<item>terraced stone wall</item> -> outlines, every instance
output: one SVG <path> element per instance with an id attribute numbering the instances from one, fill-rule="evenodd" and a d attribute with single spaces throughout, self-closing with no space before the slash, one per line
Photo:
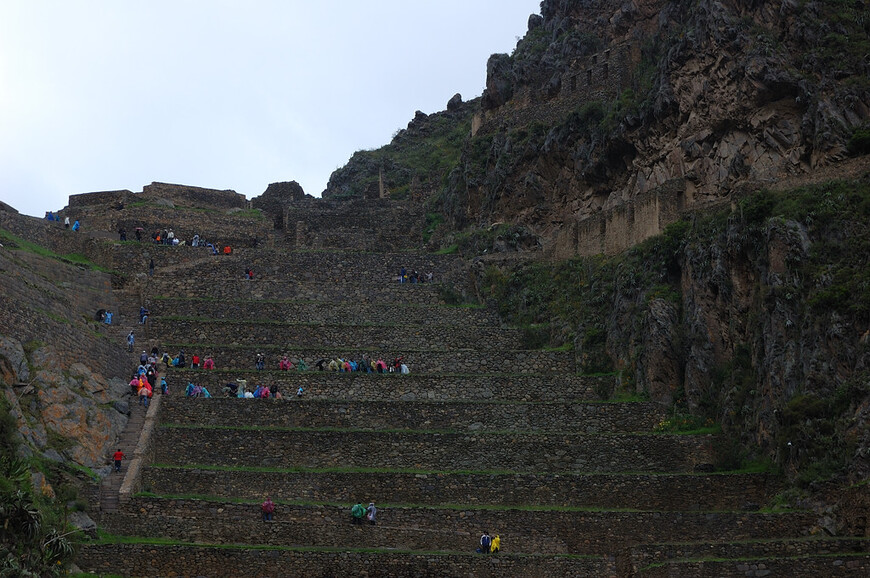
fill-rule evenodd
<path id="1" fill-rule="evenodd" d="M 179 465 L 188 460 L 195 460 L 202 464 L 225 464 L 231 451 L 234 465 L 251 467 L 294 468 L 369 467 L 423 469 L 552 472 L 623 472 L 660 471 L 689 472 L 712 463 L 712 436 L 636 435 L 593 435 L 467 434 L 398 432 L 208 429 L 164 428 L 160 430 L 154 443 L 154 462 Z M 359 447 L 367 447 L 366 454 L 360 454 Z"/>
<path id="2" fill-rule="evenodd" d="M 172 394 L 181 394 L 189 381 L 208 388 L 213 395 L 220 396 L 225 383 L 246 379 L 249 389 L 259 384 L 278 385 L 284 394 L 295 392 L 300 385 L 305 389 L 305 399 L 358 399 L 372 402 L 395 400 L 409 401 L 430 400 L 478 399 L 483 400 L 501 399 L 513 401 L 546 402 L 580 399 L 595 399 L 595 388 L 609 387 L 615 376 L 560 376 L 558 388 L 550 387 L 552 377 L 537 375 L 489 376 L 413 374 L 409 375 L 389 374 L 339 373 L 312 371 L 299 372 L 253 371 L 254 362 L 252 358 L 249 362 L 250 371 L 214 371 L 169 369 L 167 378 Z M 278 358 L 272 358 L 269 366 L 273 368 Z"/>
<path id="3" fill-rule="evenodd" d="M 155 319 L 151 327 L 165 342 L 178 343 L 192 336 L 205 343 L 229 342 L 233 345 L 252 346 L 280 344 L 294 345 L 303 343 L 308 347 L 376 347 L 398 351 L 405 348 L 423 350 L 446 350 L 451 348 L 489 350 L 513 350 L 522 349 L 521 332 L 517 330 L 465 325 L 426 327 L 375 325 L 362 326 L 340 325 L 324 325 L 307 322 L 301 323 L 239 323 L 176 319 L 165 320 Z M 281 340 L 276 344 L 276 335 Z"/>
<path id="4" fill-rule="evenodd" d="M 338 201 L 308 199 L 291 203 L 285 211 L 284 219 L 288 243 L 298 249 L 343 248 L 370 251 L 396 251 L 421 248 L 425 217 L 423 209 L 406 202 L 381 199 Z"/>
<path id="5" fill-rule="evenodd" d="M 108 531 L 122 535 L 144 535 L 214 544 L 253 543 L 276 545 L 306 544 L 315 547 L 327 547 L 337 544 L 355 544 L 362 548 L 390 546 L 399 549 L 471 551 L 483 529 L 501 535 L 503 551 L 509 553 L 515 545 L 517 551 L 547 554 L 591 554 L 612 551 L 639 543 L 662 543 L 672 539 L 676 528 L 701 540 L 722 539 L 727 540 L 771 538 L 800 535 L 802 527 L 810 525 L 812 516 L 804 514 L 770 514 L 655 512 L 586 512 L 580 511 L 490 510 L 382 507 L 379 511 L 378 526 L 357 527 L 350 523 L 350 496 L 346 507 L 277 505 L 274 523 L 263 523 L 258 505 L 149 498 L 133 498 L 127 509 L 106 520 Z"/>
<path id="6" fill-rule="evenodd" d="M 238 208 L 244 208 L 248 205 L 245 196 L 230 190 L 217 190 L 185 185 L 156 182 L 153 182 L 149 185 L 144 186 L 141 196 L 146 199 L 167 199 L 177 203 L 187 204 L 194 207 L 206 207 L 223 209 Z"/>
<path id="7" fill-rule="evenodd" d="M 159 298 L 152 303 L 152 311 L 154 315 L 186 317 L 201 317 L 213 320 L 267 320 L 324 324 L 369 324 L 373 323 L 411 325 L 416 326 L 447 325 L 498 326 L 499 320 L 495 309 L 478 307 L 474 308 L 465 307 L 380 304 L 362 302 L 345 304 L 289 301 L 226 301 L 218 303 L 210 300 L 188 300 L 168 298 Z"/>
<path id="8" fill-rule="evenodd" d="M 192 399 L 169 396 L 162 405 L 161 419 L 164 423 L 183 424 L 219 424 L 270 427 L 337 427 L 341 428 L 362 427 L 375 429 L 418 428 L 459 431 L 502 431 L 555 432 L 590 433 L 632 431 L 651 431 L 664 415 L 656 403 L 615 404 L 550 403 L 544 404 L 517 404 L 454 402 L 417 403 L 399 402 L 378 404 L 367 401 L 337 403 L 330 401 L 306 400 L 303 404 L 291 400 L 246 400 L 234 398 L 213 399 Z"/>
<path id="9" fill-rule="evenodd" d="M 724 559 L 749 559 L 815 556 L 827 556 L 848 553 L 867 553 L 870 549 L 870 542 L 864 540 L 844 539 L 794 539 L 782 541 L 762 541 L 747 543 L 663 544 L 636 546 L 631 550 L 631 564 L 635 572 L 654 564 L 661 564 L 671 560 L 705 559 L 709 560 Z M 803 572 L 775 575 L 792 576 L 805 576 L 812 575 Z M 866 560 L 860 562 L 862 567 L 866 567 Z M 836 575 L 837 574 L 814 574 L 820 576 Z M 679 572 L 678 576 L 688 575 Z"/>
<path id="10" fill-rule="evenodd" d="M 500 504 L 504 506 L 582 506 L 591 508 L 634 509 L 641 503 L 645 509 L 663 511 L 714 511 L 751 510 L 766 502 L 773 488 L 778 487 L 775 479 L 765 476 L 738 474 L 704 475 L 628 475 L 512 474 L 508 475 L 435 473 L 352 473 L 330 472 L 304 473 L 289 472 L 193 469 L 150 467 L 143 474 L 142 489 L 168 495 L 232 495 L 238 498 L 257 500 L 268 494 L 277 501 L 308 501 L 329 503 L 354 497 L 367 501 L 376 497 L 395 503 L 414 504 Z"/>
<path id="11" fill-rule="evenodd" d="M 188 575 L 194 568 L 199 576 L 251 576 L 274 577 L 323 575 L 338 576 L 354 576 L 366 572 L 380 576 L 418 576 L 421 571 L 434 576 L 532 576 L 538 578 L 561 578 L 565 576 L 616 576 L 615 562 L 607 557 L 583 558 L 548 558 L 544 566 L 536 556 L 511 557 L 505 555 L 493 557 L 474 555 L 383 553 L 374 554 L 354 552 L 323 552 L 229 548 L 193 548 L 181 546 L 156 546 L 133 544 L 94 546 L 85 545 L 80 548 L 76 561 L 80 566 L 114 574 L 133 575 L 148 567 L 155 576 Z"/>
<path id="12" fill-rule="evenodd" d="M 391 360 L 398 355 L 404 355 L 406 363 L 412 372 L 425 373 L 448 373 L 501 372 L 517 374 L 548 373 L 570 374 L 575 371 L 574 356 L 569 352 L 547 351 L 497 351 L 487 352 L 467 350 L 449 351 L 413 350 L 398 348 L 389 350 L 369 349 L 356 349 L 347 345 L 341 345 L 339 349 L 304 350 L 288 349 L 294 344 L 286 343 L 268 344 L 243 348 L 239 347 L 212 347 L 204 342 L 199 353 L 214 356 L 216 368 L 237 367 L 253 367 L 255 357 L 258 351 L 267 356 L 268 367 L 275 367 L 282 354 L 287 353 L 294 359 L 303 357 L 311 368 L 317 359 L 351 355 L 356 356 L 366 351 L 374 360 L 381 356 L 386 361 Z M 172 353 L 184 345 L 165 342 Z M 188 347 L 187 354 L 193 353 L 192 349 Z"/>
<path id="13" fill-rule="evenodd" d="M 186 275 L 181 271 L 171 280 L 156 278 L 149 283 L 151 296 L 207 298 L 215 302 L 226 302 L 242 300 L 281 300 L 320 301 L 339 303 L 359 303 L 380 304 L 399 301 L 405 304 L 419 305 L 438 304 L 441 300 L 435 285 L 406 285 L 390 283 L 374 287 L 362 287 L 358 284 L 345 282 L 340 279 L 321 283 L 267 279 L 247 280 L 243 278 L 244 266 L 240 266 L 239 271 L 227 276 L 208 274 L 203 277 Z M 254 268 L 255 276 L 259 271 Z"/>

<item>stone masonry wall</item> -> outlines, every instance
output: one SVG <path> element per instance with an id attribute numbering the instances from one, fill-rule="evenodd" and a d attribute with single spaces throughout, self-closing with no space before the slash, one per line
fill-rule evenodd
<path id="1" fill-rule="evenodd" d="M 422 237 L 425 220 L 424 210 L 407 202 L 377 199 L 339 201 L 319 199 L 306 199 L 289 204 L 284 215 L 287 244 L 298 249 L 343 248 L 364 251 L 384 251 L 419 250 L 422 245 Z"/>
<path id="2" fill-rule="evenodd" d="M 246 300 L 289 300 L 350 303 L 384 304 L 397 301 L 414 305 L 443 304 L 442 299 L 438 292 L 438 284 L 410 285 L 391 283 L 374 287 L 364 287 L 357 283 L 340 280 L 329 282 L 311 282 L 255 279 L 247 280 L 242 278 L 244 267 L 240 267 L 242 272 L 231 277 L 200 278 L 179 273 L 171 279 L 156 278 L 149 280 L 149 294 L 156 297 L 207 297 L 218 302 Z"/>
<path id="3" fill-rule="evenodd" d="M 473 548 L 482 529 L 503 535 L 504 552 L 534 552 L 544 554 L 598 554 L 641 543 L 658 543 L 671 541 L 675 527 L 701 541 L 794 537 L 812 525 L 813 515 L 803 514 L 648 512 L 601 512 L 498 509 L 492 510 L 380 507 L 377 526 L 360 528 L 350 524 L 349 503 L 345 507 L 277 505 L 274 523 L 264 524 L 259 513 L 259 502 L 246 504 L 138 497 L 106 522 L 107 530 L 115 534 L 152 536 L 214 544 L 236 543 L 282 545 L 304 544 L 315 547 L 327 547 L 337 544 L 354 544 L 359 548 L 383 548 L 467 551 Z"/>
<path id="4" fill-rule="evenodd" d="M 590 474 L 494 474 L 371 472 L 303 472 L 216 470 L 150 467 L 143 474 L 142 489 L 166 495 L 228 495 L 247 500 L 258 500 L 267 495 L 278 501 L 340 503 L 354 497 L 368 501 L 368 497 L 392 504 L 500 504 L 505 506 L 576 507 L 611 509 L 642 509 L 652 511 L 719 511 L 750 510 L 766 503 L 780 486 L 772 477 L 749 474 L 696 475 Z"/>
<path id="5" fill-rule="evenodd" d="M 196 548 L 184 546 L 162 546 L 129 544 L 81 545 L 76 561 L 83 570 L 125 575 L 133 575 L 148 567 L 155 576 L 185 576 L 195 567 L 197 575 L 210 576 L 295 577 L 352 576 L 365 572 L 373 576 L 418 576 L 421 571 L 431 576 L 526 576 L 530 578 L 559 578 L 567 576 L 616 576 L 615 562 L 607 557 L 549 559 L 544 567 L 538 557 L 515 557 L 505 554 L 493 558 L 470 554 L 409 554 L 405 553 L 319 552 L 288 550 L 265 550 L 253 548 Z M 464 551 L 474 550 L 467 543 Z"/>
<path id="6" fill-rule="evenodd" d="M 320 347 L 355 349 L 365 347 L 375 347 L 392 350 L 410 349 L 419 350 L 476 349 L 480 351 L 522 349 L 521 332 L 517 330 L 474 326 L 463 324 L 451 326 L 427 326 L 421 327 L 402 325 L 357 326 L 347 325 L 323 325 L 315 323 L 255 322 L 245 321 L 211 321 L 157 318 L 152 320 L 151 329 L 166 342 L 178 343 L 187 338 L 194 337 L 201 343 L 226 343 L 233 346 L 254 346 L 275 344 L 277 336 L 281 342 L 290 345 L 302 345 L 313 348 Z"/>
<path id="7" fill-rule="evenodd" d="M 190 399 L 179 396 L 167 396 L 161 415 L 162 422 L 169 424 L 208 424 L 212 426 L 230 426 L 242 424 L 248 427 L 277 427 L 395 429 L 413 429 L 422 428 L 438 430 L 500 431 L 594 433 L 613 432 L 650 432 L 665 414 L 656 403 L 605 404 L 567 403 L 506 404 L 499 402 L 385 402 L 378 404 L 367 402 L 342 402 L 310 400 L 243 400 L 235 398 Z"/>
<path id="8" fill-rule="evenodd" d="M 250 370 L 217 370 L 211 371 L 170 369 L 166 375 L 173 395 L 182 393 L 188 382 L 207 387 L 213 395 L 220 396 L 225 384 L 245 378 L 249 391 L 257 385 L 279 386 L 281 392 L 290 397 L 301 385 L 304 389 L 304 399 L 334 399 L 376 401 L 453 400 L 457 399 L 544 402 L 596 399 L 595 389 L 609 387 L 615 376 L 587 376 L 567 375 L 558 377 L 559 388 L 551 387 L 553 376 L 533 374 L 525 375 L 490 375 L 424 374 L 412 373 L 408 375 L 323 372 L 317 371 L 254 371 L 252 359 L 249 364 Z M 269 360 L 269 367 L 275 367 L 277 356 Z"/>
<path id="9" fill-rule="evenodd" d="M 343 303 L 284 301 L 224 301 L 218 302 L 206 299 L 185 299 L 161 298 L 151 300 L 152 318 L 163 316 L 196 317 L 217 320 L 272 320 L 282 322 L 300 322 L 324 324 L 370 324 L 374 322 L 415 326 L 439 326 L 460 325 L 496 327 L 500 324 L 495 309 L 429 305 L 425 306 L 400 304 Z"/>
<path id="10" fill-rule="evenodd" d="M 443 470 L 508 470 L 522 472 L 643 472 L 658 471 L 689 472 L 712 463 L 712 436 L 616 434 L 612 435 L 497 433 L 424 433 L 401 431 L 328 431 L 162 427 L 154 443 L 154 463 L 173 465 L 192 463 L 207 465 L 226 464 L 228 450 L 232 451 L 234 465 L 251 467 L 292 468 L 374 467 Z M 367 448 L 365 455 L 358 451 L 359 447 Z M 505 451 L 493 451 L 493 447 L 503 447 Z"/>
<path id="11" fill-rule="evenodd" d="M 153 200 L 164 199 L 170 200 L 177 204 L 183 204 L 199 208 L 205 207 L 226 209 L 235 208 L 247 208 L 247 201 L 245 196 L 230 190 L 219 190 L 183 185 L 157 182 L 153 182 L 149 185 L 144 186 L 141 194 L 143 198 Z"/>
<path id="12" fill-rule="evenodd" d="M 317 359 L 350 356 L 359 357 L 366 352 L 372 359 L 383 358 L 387 363 L 402 354 L 412 373 L 502 373 L 517 374 L 550 373 L 568 374 L 576 371 L 572 352 L 523 350 L 489 352 L 466 350 L 447 351 L 443 350 L 413 350 L 402 348 L 387 350 L 354 348 L 344 346 L 328 349 L 296 349 L 287 344 L 229 347 L 218 347 L 211 343 L 183 343 L 163 342 L 164 347 L 174 354 L 181 349 L 186 349 L 189 354 L 198 350 L 202 356 L 213 355 L 216 368 L 239 367 L 253 367 L 257 352 L 265 354 L 270 367 L 275 367 L 282 354 L 287 354 L 293 359 L 304 358 L 312 370 Z"/>
<path id="13" fill-rule="evenodd" d="M 747 543 L 697 543 L 644 545 L 632 547 L 631 560 L 632 569 L 636 572 L 643 568 L 656 564 L 661 564 L 670 560 L 693 559 L 740 559 L 790 557 L 799 557 L 842 554 L 846 552 L 861 553 L 870 552 L 870 541 L 850 539 L 825 539 L 803 540 L 796 539 L 783 541 L 766 541 Z M 783 575 L 810 575 L 803 573 Z M 766 559 L 763 564 L 769 564 Z"/>

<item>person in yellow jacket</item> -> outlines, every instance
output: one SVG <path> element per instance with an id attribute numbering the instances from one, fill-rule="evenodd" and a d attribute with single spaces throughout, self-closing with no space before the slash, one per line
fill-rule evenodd
<path id="1" fill-rule="evenodd" d="M 496 554 L 499 552 L 500 546 L 500 536 L 496 535 L 491 541 L 490 553 L 492 554 Z"/>

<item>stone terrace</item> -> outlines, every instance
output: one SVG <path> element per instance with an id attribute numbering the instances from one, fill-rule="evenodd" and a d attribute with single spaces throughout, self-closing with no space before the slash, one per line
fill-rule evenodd
<path id="1" fill-rule="evenodd" d="M 664 409 L 645 402 L 602 403 L 596 392 L 612 390 L 616 376 L 578 376 L 573 352 L 526 350 L 522 331 L 502 327 L 492 309 L 447 306 L 474 293 L 469 272 L 460 257 L 420 254 L 416 233 L 421 215 L 407 213 L 410 226 L 394 220 L 407 206 L 375 202 L 367 210 L 386 219 L 354 221 L 365 207 L 305 201 L 286 208 L 283 231 L 270 233 L 257 248 L 242 247 L 229 256 L 211 256 L 188 247 L 157 248 L 127 243 L 89 249 L 117 262 L 145 263 L 151 250 L 160 256 L 154 277 L 136 279 L 140 297 L 152 310 L 147 336 L 174 355 L 179 349 L 215 357 L 218 370 L 170 369 L 171 394 L 158 404 L 159 419 L 137 486 L 142 492 L 100 522 L 103 530 L 130 543 L 83 544 L 77 561 L 82 570 L 130 575 L 336 576 L 366 573 L 371 576 L 617 576 L 764 575 L 768 563 L 783 575 L 803 575 L 798 556 L 824 575 L 865 575 L 867 540 L 806 542 L 817 516 L 809 512 L 762 512 L 780 486 L 771 474 L 713 472 L 719 435 L 655 433 Z M 315 360 L 363 353 L 387 360 L 403 354 L 411 375 L 316 372 Z M 224 384 L 244 379 L 248 385 L 278 385 L 285 399 L 221 398 Z M 357 501 L 379 503 L 378 525 L 351 525 L 348 508 Z M 497 557 L 472 554 L 483 529 L 502 536 L 502 551 Z M 435 273 L 435 284 L 402 285 L 393 280 L 400 267 Z M 258 505 L 268 493 L 278 504 L 275 522 L 262 522 Z M 282 354 L 308 362 L 308 371 L 276 371 Z M 213 399 L 181 397 L 188 381 L 209 387 Z M 267 354 L 267 370 L 254 370 L 255 353 Z M 232 214 L 215 212 L 215 223 L 231 222 Z M 254 280 L 242 279 L 247 267 L 254 268 Z"/>

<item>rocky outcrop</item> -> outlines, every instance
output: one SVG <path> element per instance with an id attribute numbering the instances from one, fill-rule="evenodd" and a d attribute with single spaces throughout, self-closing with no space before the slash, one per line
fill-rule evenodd
<path id="1" fill-rule="evenodd" d="M 528 31 L 512 55 L 493 55 L 489 61 L 481 127 L 465 149 L 459 169 L 453 173 L 442 205 L 456 227 L 505 221 L 523 224 L 537 233 L 555 257 L 618 251 L 659 232 L 683 211 L 725 203 L 742 188 L 772 183 L 784 176 L 804 174 L 846 159 L 849 137 L 870 119 L 870 101 L 864 43 L 870 13 L 863 2 L 851 7 L 821 3 L 729 1 L 675 2 L 652 0 L 631 2 L 550 0 L 542 3 L 541 16 L 530 18 Z M 676 182 L 682 194 L 671 204 L 647 206 L 626 222 L 619 213 Z M 631 237 L 629 244 L 616 241 Z"/>

